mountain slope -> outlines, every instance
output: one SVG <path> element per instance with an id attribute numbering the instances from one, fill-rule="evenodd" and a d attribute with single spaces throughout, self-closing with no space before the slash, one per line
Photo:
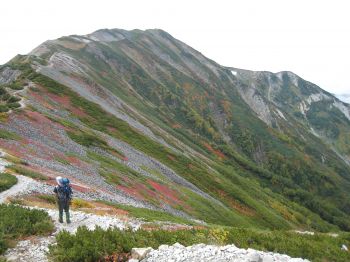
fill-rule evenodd
<path id="1" fill-rule="evenodd" d="M 273 116 L 270 112 L 266 112 L 266 116 L 262 114 L 260 118 L 270 126 L 278 127 L 278 121 L 275 117 L 287 120 L 281 112 L 286 112 L 307 129 L 331 146 L 334 151 L 345 161 L 349 163 L 350 159 L 350 135 L 348 131 L 350 127 L 350 105 L 342 102 L 328 92 L 290 72 L 280 72 L 276 74 L 265 72 L 255 72 L 244 70 L 236 70 L 236 77 L 242 81 L 247 83 L 249 91 L 245 90 L 242 93 L 253 110 L 258 97 L 266 101 L 267 107 L 271 107 L 271 110 L 278 113 Z M 254 93 L 255 98 L 250 104 L 249 102 L 249 94 Z"/>
<path id="2" fill-rule="evenodd" d="M 0 147 L 26 162 L 24 166 L 20 161 L 16 170 L 28 169 L 52 178 L 59 174 L 70 177 L 75 183 L 96 198 L 155 209 L 161 209 L 178 216 L 199 219 L 211 223 L 269 228 L 312 228 L 319 230 L 350 229 L 349 218 L 350 213 L 348 149 L 349 124 L 345 113 L 348 107 L 327 93 L 332 102 L 332 109 L 325 106 L 318 108 L 315 99 L 308 103 L 308 110 L 301 112 L 300 105 L 316 92 L 325 92 L 302 79 L 295 85 L 291 85 L 296 77 L 289 73 L 274 74 L 223 67 L 161 30 L 132 31 L 104 29 L 85 36 L 71 36 L 45 42 L 26 56 L 19 56 L 0 68 L 0 82 L 4 91 L 2 95 L 2 114 Z M 323 122 L 325 113 L 327 120 L 336 121 L 339 132 L 337 138 Z M 9 101 L 9 94 L 23 87 L 22 92 L 11 96 L 22 98 L 19 105 Z"/>

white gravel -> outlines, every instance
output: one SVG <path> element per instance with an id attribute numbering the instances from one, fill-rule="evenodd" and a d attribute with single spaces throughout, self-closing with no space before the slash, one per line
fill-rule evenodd
<path id="1" fill-rule="evenodd" d="M 153 250 L 140 262 L 183 262 L 187 261 L 204 262 L 229 262 L 233 261 L 248 262 L 271 262 L 275 261 L 284 262 L 306 262 L 309 260 L 298 258 L 292 258 L 286 255 L 276 253 L 259 251 L 252 249 L 242 249 L 238 248 L 234 245 L 218 246 L 201 244 L 185 247 L 177 243 L 171 246 L 161 245 L 157 250 Z"/>

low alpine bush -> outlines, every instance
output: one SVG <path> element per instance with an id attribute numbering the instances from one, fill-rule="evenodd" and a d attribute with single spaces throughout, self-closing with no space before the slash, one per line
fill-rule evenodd
<path id="1" fill-rule="evenodd" d="M 309 259 L 313 261 L 350 261 L 350 253 L 341 250 L 341 244 L 350 245 L 350 237 L 349 233 L 342 233 L 336 238 L 325 234 L 305 235 L 301 235 L 291 231 L 260 231 L 252 229 L 247 229 L 227 227 L 213 227 L 205 229 L 179 230 L 172 231 L 160 230 L 139 230 L 135 231 L 129 230 L 124 231 L 117 229 L 111 229 L 105 230 L 98 228 L 92 231 L 85 227 L 80 227 L 75 235 L 65 231 L 59 233 L 56 237 L 57 241 L 57 245 L 50 246 L 49 255 L 53 261 L 103 261 L 107 257 L 129 253 L 133 247 L 149 247 L 157 248 L 162 244 L 166 244 L 170 245 L 178 242 L 186 246 L 192 245 L 198 243 L 222 245 L 233 244 L 241 248 L 253 248 L 259 250 L 276 252 L 285 254 L 295 257 L 300 257 Z"/>
<path id="2" fill-rule="evenodd" d="M 10 188 L 17 183 L 17 178 L 15 176 L 5 173 L 0 173 L 0 192 L 4 191 Z"/>
<path id="3" fill-rule="evenodd" d="M 44 211 L 25 208 L 13 205 L 9 205 L 1 204 L 0 207 L 0 254 L 3 254 L 13 241 L 20 238 L 32 235 L 39 235 L 46 234 L 53 231 L 54 227 L 52 222 L 48 214 Z"/>

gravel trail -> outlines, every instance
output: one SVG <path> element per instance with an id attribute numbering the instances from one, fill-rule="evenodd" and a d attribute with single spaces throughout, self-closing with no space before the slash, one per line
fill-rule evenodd
<path id="1" fill-rule="evenodd" d="M 18 180 L 17 184 L 13 186 L 9 189 L 0 193 L 0 203 L 4 203 L 5 202 L 7 198 L 18 195 L 18 194 L 22 194 L 28 190 L 29 189 L 34 187 L 39 183 L 32 179 L 21 175 L 16 175 L 16 176 Z"/>

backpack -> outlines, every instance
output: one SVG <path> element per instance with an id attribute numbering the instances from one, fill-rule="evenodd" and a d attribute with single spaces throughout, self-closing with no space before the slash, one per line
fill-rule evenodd
<path id="1" fill-rule="evenodd" d="M 59 200 L 66 201 L 68 201 L 72 199 L 72 190 L 70 184 L 70 182 L 68 178 L 63 178 L 62 181 L 62 185 L 58 186 L 57 189 L 58 196 Z"/>

